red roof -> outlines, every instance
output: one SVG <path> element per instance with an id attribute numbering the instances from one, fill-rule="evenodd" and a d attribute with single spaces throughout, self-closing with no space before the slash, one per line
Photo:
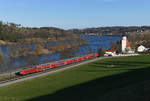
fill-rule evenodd
<path id="1" fill-rule="evenodd" d="M 126 42 L 126 46 L 129 47 L 130 47 L 130 44 L 128 40 Z"/>
<path id="2" fill-rule="evenodd" d="M 105 51 L 109 52 L 116 52 L 116 50 L 112 49 L 110 49 Z"/>

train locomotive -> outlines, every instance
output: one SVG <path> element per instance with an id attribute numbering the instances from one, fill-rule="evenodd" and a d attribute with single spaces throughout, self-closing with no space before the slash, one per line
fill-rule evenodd
<path id="1" fill-rule="evenodd" d="M 24 68 L 23 68 L 18 72 L 15 74 L 20 75 L 25 75 L 37 72 L 43 71 L 54 68 L 62 66 L 69 64 L 70 64 L 82 61 L 94 58 L 99 56 L 99 54 L 97 53 L 93 53 L 95 54 L 91 54 L 79 57 L 72 58 L 63 60 L 57 61 L 50 63 L 43 64 L 35 66 Z"/>

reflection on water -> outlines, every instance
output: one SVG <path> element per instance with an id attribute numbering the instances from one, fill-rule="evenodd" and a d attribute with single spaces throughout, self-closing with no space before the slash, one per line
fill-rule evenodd
<path id="1" fill-rule="evenodd" d="M 22 67 L 26 67 L 28 66 L 40 64 L 49 62 L 56 61 L 60 59 L 61 53 L 50 54 L 46 54 L 38 56 L 27 56 L 21 57 L 14 59 L 10 59 L 9 55 L 10 55 L 13 46 L 1 46 L 2 53 L 3 53 L 6 58 L 5 59 L 4 63 L 0 65 L 0 72 L 11 71 L 9 70 L 14 70 L 18 69 Z M 111 41 L 116 42 L 121 40 L 123 38 L 116 36 L 88 36 L 84 35 L 83 38 L 88 40 L 88 45 L 84 45 L 79 48 L 76 52 L 76 56 L 80 56 L 95 52 L 97 52 L 100 47 L 106 49 L 110 48 Z M 35 50 L 35 45 L 37 45 L 33 43 L 31 44 L 18 45 L 17 47 L 22 47 L 27 45 L 27 46 L 31 47 L 32 52 L 33 51 Z M 53 42 L 49 43 L 49 46 L 54 46 L 55 44 L 56 43 Z M 69 53 L 72 54 L 72 52 Z"/>

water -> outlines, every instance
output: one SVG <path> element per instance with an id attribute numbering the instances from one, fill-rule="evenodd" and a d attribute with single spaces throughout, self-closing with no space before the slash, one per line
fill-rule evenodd
<path id="1" fill-rule="evenodd" d="M 76 54 L 78 54 L 78 56 L 83 55 L 90 53 L 94 53 L 98 51 L 99 48 L 108 49 L 110 48 L 111 44 L 111 42 L 117 42 L 123 39 L 121 38 L 123 37 L 115 36 L 90 36 L 84 35 L 83 38 L 88 40 L 89 44 L 88 42 L 89 45 L 85 45 L 80 47 L 80 51 Z"/>
<path id="2" fill-rule="evenodd" d="M 12 50 L 13 52 L 13 46 L 0 46 L 1 50 L 5 57 L 6 58 L 3 64 L 1 64 L 0 72 L 4 72 L 12 70 L 15 70 L 23 67 L 27 67 L 31 65 L 36 65 L 49 62 L 56 61 L 60 59 L 60 55 L 61 55 L 60 53 L 50 54 L 46 54 L 38 56 L 32 56 L 20 57 L 12 60 L 12 58 L 11 60 L 9 56 L 11 52 Z M 94 53 L 98 51 L 99 48 L 108 49 L 110 48 L 111 44 L 111 42 L 116 42 L 121 40 L 122 38 L 123 37 L 115 36 L 90 36 L 84 35 L 83 38 L 88 40 L 88 45 L 84 45 L 79 48 L 80 49 L 76 51 L 76 56 L 80 56 L 85 55 L 90 53 Z M 35 49 L 35 45 L 37 44 L 33 43 L 31 44 L 18 45 L 17 47 L 29 46 L 33 52 Z M 52 42 L 48 44 L 50 45 L 48 46 L 53 46 L 57 43 Z M 60 41 L 59 43 L 61 43 Z"/>

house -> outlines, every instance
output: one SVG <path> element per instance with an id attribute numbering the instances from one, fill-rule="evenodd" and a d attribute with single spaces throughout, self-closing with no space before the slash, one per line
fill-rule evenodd
<path id="1" fill-rule="evenodd" d="M 115 56 L 116 54 L 116 50 L 110 49 L 108 50 L 106 50 L 104 56 Z"/>
<path id="2" fill-rule="evenodd" d="M 149 50 L 149 48 L 144 47 L 146 46 L 140 45 L 137 49 L 138 52 L 144 52 Z"/>

